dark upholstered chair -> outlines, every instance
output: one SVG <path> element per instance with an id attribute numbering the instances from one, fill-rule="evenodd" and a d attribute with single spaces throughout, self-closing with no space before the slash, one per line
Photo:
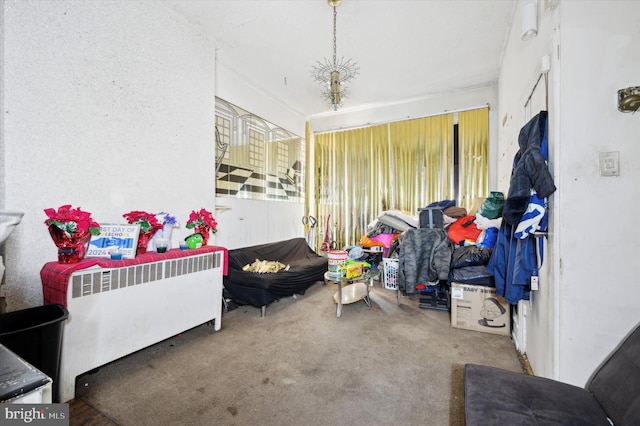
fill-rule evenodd
<path id="1" fill-rule="evenodd" d="M 470 364 L 466 364 L 464 369 L 465 413 L 467 426 L 484 425 L 574 425 L 578 426 L 595 425 L 640 425 L 640 324 L 634 329 L 596 370 L 583 388 L 545 378 L 516 373 L 492 367 Z"/>

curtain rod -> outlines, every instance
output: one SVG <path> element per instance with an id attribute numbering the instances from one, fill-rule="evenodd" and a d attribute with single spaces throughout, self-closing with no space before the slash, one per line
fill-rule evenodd
<path id="1" fill-rule="evenodd" d="M 384 121 L 376 122 L 372 122 L 361 125 L 356 125 L 347 127 L 343 127 L 325 130 L 315 132 L 311 131 L 315 135 L 334 132 L 351 130 L 393 123 L 408 120 L 418 119 L 432 117 L 452 113 L 456 114 L 456 113 L 485 108 L 491 108 L 489 102 L 487 104 L 480 106 L 465 108 L 450 110 L 445 110 L 440 113 L 436 113 L 412 117 L 408 115 L 406 119 L 400 120 Z"/>

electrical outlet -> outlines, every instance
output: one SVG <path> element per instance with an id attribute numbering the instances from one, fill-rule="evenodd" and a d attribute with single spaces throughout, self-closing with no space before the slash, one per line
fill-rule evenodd
<path id="1" fill-rule="evenodd" d="M 600 176 L 619 176 L 620 174 L 619 152 L 601 152 L 599 155 L 599 164 Z"/>

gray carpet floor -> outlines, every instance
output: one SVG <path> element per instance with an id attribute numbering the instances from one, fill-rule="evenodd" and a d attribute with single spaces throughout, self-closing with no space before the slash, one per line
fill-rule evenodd
<path id="1" fill-rule="evenodd" d="M 463 367 L 465 363 L 484 364 L 522 372 L 522 364 L 509 337 L 451 328 L 449 312 L 418 308 L 417 296 L 403 297 L 400 307 L 396 302 L 396 293 L 377 284 L 371 290 L 372 308 L 361 302 L 345 305 L 341 318 L 337 318 L 333 295 L 336 285 L 316 283 L 304 295 L 283 299 L 269 306 L 266 317 L 261 317 L 259 308 L 244 305 L 222 315 L 222 330 L 215 332 L 212 325 L 202 325 L 79 377 L 76 384 L 76 396 L 122 425 L 140 426 L 155 425 L 464 425 Z"/>

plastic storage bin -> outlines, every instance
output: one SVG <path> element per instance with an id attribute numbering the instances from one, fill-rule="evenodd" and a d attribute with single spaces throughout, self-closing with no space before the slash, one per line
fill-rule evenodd
<path id="1" fill-rule="evenodd" d="M 53 402 L 58 402 L 57 387 L 58 382 L 63 328 L 63 321 L 67 319 L 69 313 L 64 306 L 57 304 L 52 304 L 0 314 L 0 343 L 48 376 L 53 380 Z"/>
<path id="2" fill-rule="evenodd" d="M 398 290 L 398 277 L 399 259 L 393 258 L 383 258 L 383 282 L 386 289 L 394 290 Z"/>

